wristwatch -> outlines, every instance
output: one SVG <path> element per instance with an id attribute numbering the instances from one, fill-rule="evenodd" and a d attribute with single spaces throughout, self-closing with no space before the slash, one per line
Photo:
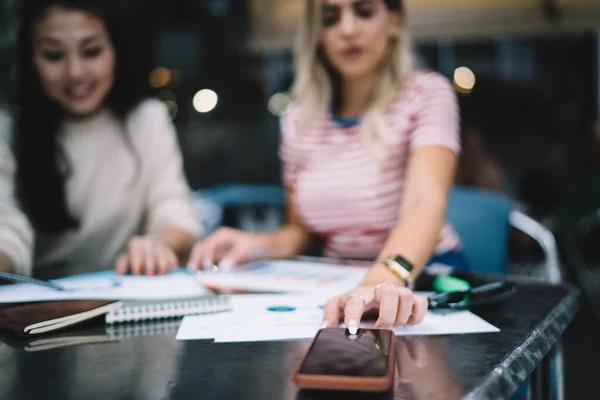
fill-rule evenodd
<path id="1" fill-rule="evenodd" d="M 380 261 L 381 263 L 397 276 L 406 283 L 407 288 L 412 285 L 414 278 L 412 274 L 413 268 L 414 270 L 414 265 L 404 257 L 397 255 L 399 256 L 392 256 Z"/>

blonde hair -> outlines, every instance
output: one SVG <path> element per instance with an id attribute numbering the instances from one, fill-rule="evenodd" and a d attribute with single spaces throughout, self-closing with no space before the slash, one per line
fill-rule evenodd
<path id="1" fill-rule="evenodd" d="M 326 118 L 333 99 L 333 82 L 324 60 L 324 55 L 320 55 L 320 37 L 322 26 L 322 8 L 320 4 L 323 0 L 307 0 L 306 5 L 295 48 L 295 66 L 296 78 L 292 91 L 295 106 L 299 109 L 300 125 L 298 131 L 309 131 L 309 121 L 315 121 L 316 115 Z M 376 160 L 381 161 L 385 156 L 389 133 L 387 114 L 388 107 L 406 86 L 406 82 L 412 77 L 416 69 L 410 41 L 403 22 L 402 32 L 393 42 L 382 67 L 379 84 L 375 91 L 371 102 L 362 118 L 359 133 L 368 150 Z M 395 0 L 398 12 L 402 13 L 402 0 Z M 391 8 L 390 1 L 386 1 L 386 7 Z"/>

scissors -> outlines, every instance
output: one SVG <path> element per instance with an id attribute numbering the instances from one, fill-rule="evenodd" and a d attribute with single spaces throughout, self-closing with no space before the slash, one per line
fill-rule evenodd
<path id="1" fill-rule="evenodd" d="M 516 290 L 517 285 L 515 283 L 502 281 L 487 284 L 466 290 L 438 293 L 428 296 L 429 309 L 433 310 L 438 309 L 464 310 L 481 305 L 497 303 L 513 295 Z"/>

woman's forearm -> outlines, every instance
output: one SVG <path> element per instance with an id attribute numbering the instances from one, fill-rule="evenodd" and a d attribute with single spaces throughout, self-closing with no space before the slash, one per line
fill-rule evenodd
<path id="1" fill-rule="evenodd" d="M 401 255 L 414 265 L 414 275 L 418 275 L 422 270 L 430 258 L 439 240 L 440 232 L 444 225 L 446 204 L 445 200 L 434 199 L 424 199 L 414 202 L 410 207 L 406 208 L 399 223 L 390 234 L 377 260 L 379 260 L 394 256 Z M 363 285 L 370 285 L 382 283 L 402 283 L 401 279 L 384 266 L 376 264 L 366 275 Z"/>
<path id="2" fill-rule="evenodd" d="M 266 242 L 267 251 L 266 258 L 281 259 L 291 258 L 308 250 L 311 243 L 311 234 L 305 228 L 300 225 L 289 223 L 280 229 L 272 233 L 263 236 Z"/>

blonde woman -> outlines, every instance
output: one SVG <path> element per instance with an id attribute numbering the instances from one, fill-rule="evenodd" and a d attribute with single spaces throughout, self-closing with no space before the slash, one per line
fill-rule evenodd
<path id="1" fill-rule="evenodd" d="M 190 261 L 192 267 L 200 268 L 219 261 L 224 267 L 257 258 L 289 258 L 307 250 L 316 235 L 325 239 L 324 255 L 375 260 L 360 287 L 345 295 L 331 300 L 326 307 L 324 322 L 326 326 L 336 326 L 343 315 L 347 326 L 357 328 L 364 311 L 379 309 L 378 326 L 415 324 L 423 320 L 427 307 L 427 300 L 406 288 L 433 258 L 459 268 L 463 266 L 459 238 L 445 220 L 446 203 L 455 172 L 459 150 L 459 127 L 457 103 L 453 89 L 447 80 L 436 73 L 419 71 L 415 68 L 405 27 L 402 0 L 312 0 L 307 3 L 296 52 L 295 104 L 284 118 L 281 151 L 284 183 L 288 193 L 289 219 L 288 224 L 274 233 L 257 235 L 226 228 L 196 245 Z"/>

